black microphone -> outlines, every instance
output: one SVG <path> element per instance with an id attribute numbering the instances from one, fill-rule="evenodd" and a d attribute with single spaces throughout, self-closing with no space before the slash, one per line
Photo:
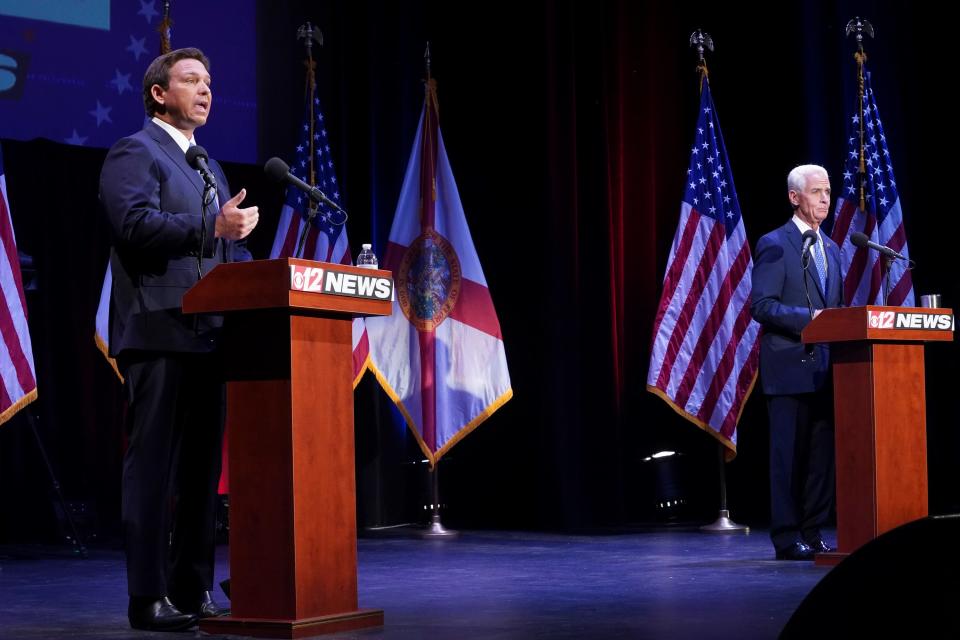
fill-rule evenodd
<path id="1" fill-rule="evenodd" d="M 850 242 L 857 247 L 862 248 L 868 248 L 876 250 L 888 258 L 893 259 L 910 260 L 889 247 L 870 241 L 868 236 L 861 232 L 856 232 L 850 235 Z"/>
<path id="2" fill-rule="evenodd" d="M 336 203 L 329 198 L 319 189 L 308 184 L 290 172 L 289 167 L 284 161 L 277 157 L 272 157 L 264 164 L 264 170 L 267 175 L 274 180 L 280 182 L 285 182 L 303 191 L 316 203 L 324 203 L 341 213 L 345 213 L 343 209 Z"/>
<path id="3" fill-rule="evenodd" d="M 811 229 L 809 229 L 802 234 L 803 244 L 802 242 L 801 255 L 802 261 L 805 267 L 809 259 L 809 250 L 812 245 L 818 241 L 818 237 L 817 232 Z"/>
<path id="4" fill-rule="evenodd" d="M 217 184 L 214 176 L 208 165 L 208 154 L 202 146 L 194 145 L 187 149 L 185 156 L 188 165 L 195 170 L 199 171 L 205 183 L 210 187 L 215 190 L 217 189 Z"/>

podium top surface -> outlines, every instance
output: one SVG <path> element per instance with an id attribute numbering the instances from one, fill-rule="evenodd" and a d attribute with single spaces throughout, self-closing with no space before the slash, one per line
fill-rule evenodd
<path id="1" fill-rule="evenodd" d="M 375 316 L 390 315 L 392 311 L 393 281 L 391 271 L 366 269 L 348 265 L 327 263 L 291 258 L 284 258 L 219 264 L 183 296 L 182 307 L 185 313 L 222 313 L 253 310 L 286 309 L 296 313 L 310 314 L 314 313 Z"/>
<path id="2" fill-rule="evenodd" d="M 951 309 L 883 306 L 865 306 L 824 309 L 803 331 L 800 338 L 806 343 L 844 342 L 848 341 L 901 342 L 953 341 L 955 320 Z"/>

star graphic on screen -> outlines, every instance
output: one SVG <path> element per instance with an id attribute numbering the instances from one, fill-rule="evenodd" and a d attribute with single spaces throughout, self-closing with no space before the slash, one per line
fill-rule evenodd
<path id="1" fill-rule="evenodd" d="M 111 107 L 102 106 L 98 99 L 96 108 L 87 113 L 96 118 L 97 122 L 98 129 L 104 121 L 112 123 L 109 113 L 112 109 Z"/>
<path id="2" fill-rule="evenodd" d="M 133 89 L 130 83 L 130 74 L 123 74 L 117 69 L 115 72 L 115 78 L 109 82 L 116 87 L 119 95 L 122 95 L 127 90 L 133 90 Z"/>
<path id="3" fill-rule="evenodd" d="M 126 47 L 126 50 L 131 52 L 135 56 L 135 60 L 139 61 L 139 57 L 147 52 L 145 45 L 146 38 L 135 39 L 131 34 L 130 39 L 130 45 Z"/>
<path id="4" fill-rule="evenodd" d="M 88 138 L 79 135 L 76 129 L 73 129 L 72 134 L 69 138 L 65 138 L 64 141 L 65 143 L 73 145 L 84 145 Z"/>
<path id="5" fill-rule="evenodd" d="M 159 15 L 155 8 L 155 0 L 143 1 L 145 0 L 140 0 L 141 8 L 137 13 L 139 15 L 143 15 L 146 19 L 148 23 L 151 23 L 153 18 Z"/>

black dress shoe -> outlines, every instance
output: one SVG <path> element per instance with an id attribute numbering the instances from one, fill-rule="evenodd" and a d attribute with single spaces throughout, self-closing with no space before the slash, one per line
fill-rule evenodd
<path id="1" fill-rule="evenodd" d="M 132 628 L 141 630 L 158 631 L 182 631 L 196 625 L 198 620 L 196 615 L 185 613 L 176 608 L 167 597 L 156 599 L 131 597 L 128 606 L 128 618 Z"/>
<path id="2" fill-rule="evenodd" d="M 836 548 L 830 546 L 821 538 L 817 539 L 807 543 L 809 547 L 813 548 L 814 553 L 831 553 L 836 551 Z"/>
<path id="3" fill-rule="evenodd" d="M 229 608 L 221 607 L 214 601 L 211 591 L 203 591 L 199 598 L 185 599 L 174 595 L 174 600 L 181 610 L 194 614 L 199 618 L 205 618 L 222 617 L 230 615 L 231 611 Z"/>
<path id="4" fill-rule="evenodd" d="M 814 559 L 814 549 L 805 543 L 798 541 L 787 547 L 776 551 L 776 560 L 787 560 L 806 561 Z"/>

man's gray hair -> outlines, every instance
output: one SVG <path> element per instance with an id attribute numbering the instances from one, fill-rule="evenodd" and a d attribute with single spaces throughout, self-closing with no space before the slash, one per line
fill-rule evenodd
<path id="1" fill-rule="evenodd" d="M 802 192 L 806 185 L 808 178 L 817 175 L 829 176 L 825 168 L 818 165 L 809 164 L 798 166 L 791 170 L 787 178 L 787 183 L 788 191 Z"/>

